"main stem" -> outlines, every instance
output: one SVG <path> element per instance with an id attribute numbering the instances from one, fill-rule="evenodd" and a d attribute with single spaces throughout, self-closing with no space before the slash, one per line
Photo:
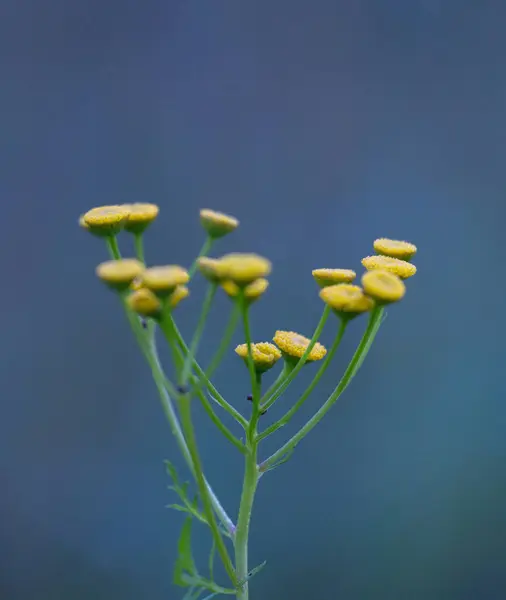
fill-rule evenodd
<path id="1" fill-rule="evenodd" d="M 248 351 L 248 367 L 251 379 L 253 407 L 252 414 L 246 433 L 246 450 L 244 479 L 236 532 L 236 536 L 234 541 L 235 553 L 236 571 L 239 584 L 237 595 L 238 600 L 249 600 L 248 567 L 248 555 L 249 529 L 255 493 L 259 476 L 257 465 L 258 442 L 257 425 L 260 412 L 261 386 L 261 376 L 255 369 L 252 352 L 252 339 L 249 318 L 249 312 L 243 289 L 239 294 L 238 303 L 243 319 L 243 325 Z"/>
<path id="2" fill-rule="evenodd" d="M 237 600 L 249 600 L 248 572 L 248 551 L 249 529 L 254 498 L 259 477 L 257 466 L 257 444 L 255 440 L 247 454 L 245 460 L 245 472 L 238 519 L 234 544 L 237 579 L 241 585 L 237 592 Z"/>

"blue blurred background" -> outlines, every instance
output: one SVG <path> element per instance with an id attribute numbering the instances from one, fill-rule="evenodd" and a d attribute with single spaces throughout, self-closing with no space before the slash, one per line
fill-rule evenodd
<path id="1" fill-rule="evenodd" d="M 410 239 L 419 245 L 418 276 L 410 281 L 406 300 L 392 310 L 360 375 L 327 418 L 299 447 L 289 463 L 262 478 L 253 520 L 251 564 L 268 561 L 267 568 L 252 581 L 253 599 L 426 600 L 503 599 L 506 595 L 506 416 L 504 375 L 505 295 L 504 259 L 506 116 L 506 4 L 500 0 L 268 0 L 254 2 L 171 0 L 3 0 L 0 6 L 0 126 L 3 292 L 0 296 L 2 409 L 0 424 L 0 597 L 6 600 L 179 599 L 183 592 L 170 584 L 181 515 L 164 507 L 173 500 L 162 460 L 170 457 L 188 477 L 166 424 L 154 388 L 114 297 L 95 280 L 94 268 L 106 255 L 103 245 L 77 227 L 77 216 L 95 204 L 146 201 L 159 203 L 162 213 L 146 239 L 149 262 L 189 264 L 203 240 L 197 210 L 205 206 L 237 215 L 242 227 L 216 249 L 255 251 L 270 257 L 275 265 L 268 294 L 254 309 L 254 338 L 269 339 L 277 327 L 311 334 L 322 308 L 310 270 L 321 266 L 357 268 L 376 236 Z M 242 462 L 196 408 L 195 417 L 207 472 L 228 510 L 236 514 Z M 355 321 L 334 365 L 299 418 L 265 446 L 265 456 L 283 442 L 326 398 L 354 350 L 366 321 Z M 247 372 L 231 352 L 215 380 L 230 401 L 246 412 Z M 212 353 L 229 309 L 228 300 L 220 297 L 200 352 L 204 364 Z M 179 310 L 179 324 L 187 334 L 194 327 L 203 287 L 196 281 L 190 298 Z M 292 403 L 312 375 L 311 366 L 265 419 L 268 424 Z M 205 561 L 209 541 L 206 531 L 197 530 L 195 556 Z M 331 343 L 335 322 L 325 330 L 322 342 Z"/>

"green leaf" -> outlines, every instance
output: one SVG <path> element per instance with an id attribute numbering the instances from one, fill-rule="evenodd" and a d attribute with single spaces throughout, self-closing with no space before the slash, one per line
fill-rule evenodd
<path id="1" fill-rule="evenodd" d="M 191 550 L 191 534 L 192 518 L 188 517 L 185 521 L 182 528 L 178 543 L 178 557 L 174 569 L 173 580 L 175 584 L 184 587 L 193 584 L 197 581 L 198 575 L 194 562 Z"/>
<path id="2" fill-rule="evenodd" d="M 275 469 L 288 461 L 291 457 L 294 452 L 296 445 L 289 450 L 276 462 L 275 463 L 264 470 L 261 471 L 263 472 L 267 472 L 272 470 Z"/>
<path id="3" fill-rule="evenodd" d="M 260 571 L 264 568 L 267 562 L 268 561 L 264 561 L 264 562 L 250 570 L 246 578 L 240 582 L 239 582 L 238 586 L 239 588 L 243 585 L 253 577 Z"/>
<path id="4" fill-rule="evenodd" d="M 183 568 L 192 575 L 196 573 L 196 570 L 191 551 L 191 534 L 192 520 L 190 516 L 185 521 L 182 528 L 178 544 L 178 553 Z"/>

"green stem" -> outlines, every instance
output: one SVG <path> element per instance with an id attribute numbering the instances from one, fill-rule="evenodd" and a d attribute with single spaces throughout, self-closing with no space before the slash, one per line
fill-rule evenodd
<path id="1" fill-rule="evenodd" d="M 234 542 L 235 552 L 236 571 L 238 580 L 242 585 L 238 591 L 236 596 L 237 600 L 249 600 L 248 572 L 248 552 L 249 530 L 254 499 L 259 477 L 257 466 L 257 443 L 255 441 L 245 459 L 245 471 L 235 538 Z"/>
<path id="2" fill-rule="evenodd" d="M 193 362 L 195 359 L 198 346 L 212 303 L 216 293 L 217 287 L 216 283 L 211 283 L 208 288 L 204 301 L 200 317 L 193 337 L 190 346 L 189 350 L 185 357 L 180 383 L 183 387 L 187 383 Z"/>
<path id="3" fill-rule="evenodd" d="M 293 369 L 295 367 L 291 363 L 284 361 L 284 365 L 282 370 L 276 379 L 273 383 L 263 395 L 261 401 L 261 406 L 262 410 L 267 410 L 275 402 L 272 400 L 272 396 L 274 393 L 280 386 Z"/>
<path id="4" fill-rule="evenodd" d="M 241 312 L 248 354 L 247 359 L 247 364 L 250 376 L 252 392 L 252 403 L 253 407 L 252 416 L 247 431 L 250 442 L 252 442 L 256 434 L 256 428 L 260 412 L 260 403 L 261 377 L 257 372 L 254 363 L 252 352 L 252 343 L 251 330 L 249 320 L 249 308 L 244 294 L 244 290 L 241 290 L 238 297 L 238 300 Z"/>
<path id="5" fill-rule="evenodd" d="M 193 462 L 176 413 L 171 398 L 166 389 L 166 383 L 167 379 L 160 364 L 153 337 L 147 337 L 146 332 L 142 327 L 135 314 L 128 308 L 123 300 L 124 309 L 132 330 L 143 354 L 145 357 L 151 369 L 154 381 L 160 396 L 162 407 L 178 446 L 191 472 L 194 472 Z M 205 484 L 208 490 L 210 500 L 215 511 L 223 525 L 233 538 L 235 534 L 235 526 L 218 499 L 209 483 L 206 480 Z"/>
<path id="6" fill-rule="evenodd" d="M 138 260 L 144 264 L 145 264 L 144 246 L 143 241 L 143 234 L 141 233 L 135 233 L 134 236 L 134 244 L 137 257 Z"/>
<path id="7" fill-rule="evenodd" d="M 230 558 L 217 522 L 215 517 L 211 500 L 203 473 L 203 469 L 198 450 L 191 415 L 190 398 L 186 395 L 182 395 L 179 400 L 179 405 L 183 430 L 187 441 L 188 447 L 194 467 L 194 475 L 199 491 L 204 511 L 213 535 L 217 550 L 227 573 L 234 586 L 237 586 L 238 581 L 234 567 Z"/>
<path id="8" fill-rule="evenodd" d="M 209 235 L 201 248 L 199 253 L 188 271 L 190 278 L 191 279 L 195 273 L 197 266 L 199 258 L 208 254 L 214 242 L 213 237 L 212 239 Z"/>
<path id="9" fill-rule="evenodd" d="M 321 318 L 307 348 L 292 370 L 286 378 L 267 401 L 266 404 L 267 407 L 271 406 L 284 392 L 302 368 L 306 362 L 306 360 L 321 334 L 325 324 L 331 311 L 329 306 L 325 305 Z"/>
<path id="10" fill-rule="evenodd" d="M 121 259 L 121 255 L 118 244 L 117 239 L 118 238 L 114 235 L 115 236 L 107 236 L 106 239 L 107 247 L 112 259 L 117 260 Z"/>
<path id="11" fill-rule="evenodd" d="M 248 426 L 248 421 L 230 404 L 224 399 L 206 375 L 194 357 L 192 361 L 192 367 L 196 375 L 203 383 L 215 401 L 235 419 L 245 430 Z M 178 345 L 186 356 L 189 350 L 173 318 L 170 315 L 162 321 L 161 326 L 162 331 L 167 338 L 172 331 Z"/>
<path id="12" fill-rule="evenodd" d="M 259 441 L 267 437 L 288 423 L 296 412 L 300 409 L 312 392 L 329 366 L 337 350 L 344 335 L 348 321 L 345 319 L 341 319 L 339 329 L 332 346 L 328 352 L 326 357 L 309 386 L 306 389 L 299 399 L 278 421 L 267 428 L 264 432 L 259 435 Z"/>
<path id="13" fill-rule="evenodd" d="M 372 344 L 381 324 L 384 311 L 383 307 L 377 307 L 372 310 L 366 330 L 357 349 L 350 362 L 340 382 L 323 405 L 305 425 L 277 451 L 268 458 L 260 465 L 259 470 L 264 472 L 286 456 L 286 454 L 291 452 L 295 447 L 322 419 L 330 409 L 347 387 L 357 372 L 364 360 Z"/>
<path id="14" fill-rule="evenodd" d="M 214 411 L 214 410 L 206 395 L 198 386 L 198 382 L 195 380 L 195 386 L 190 390 L 189 396 L 195 392 L 201 403 L 206 413 L 219 430 L 242 454 L 246 454 L 246 449 L 243 443 L 238 439 L 234 435 L 224 424 Z"/>
<path id="15" fill-rule="evenodd" d="M 206 377 L 210 378 L 221 362 L 225 354 L 229 347 L 236 328 L 239 315 L 239 310 L 237 305 L 235 302 L 227 325 L 223 336 L 219 346 L 208 367 L 205 372 Z"/>

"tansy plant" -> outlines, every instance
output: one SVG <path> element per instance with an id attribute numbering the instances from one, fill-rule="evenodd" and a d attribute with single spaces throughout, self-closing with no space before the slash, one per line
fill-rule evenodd
<path id="1" fill-rule="evenodd" d="M 201 210 L 200 219 L 207 236 L 201 252 L 188 270 L 178 265 L 146 266 L 143 248 L 143 233 L 159 213 L 158 207 L 151 204 L 98 206 L 80 217 L 80 226 L 105 241 L 112 259 L 97 266 L 97 276 L 117 294 L 139 347 L 150 368 L 169 425 L 196 485 L 197 496 L 190 500 L 186 484 L 181 484 L 171 463 L 167 462 L 168 472 L 173 480 L 172 489 L 180 496 L 180 503 L 172 506 L 187 514 L 178 543 L 178 557 L 174 571 L 174 583 L 187 589 L 185 599 L 211 598 L 221 594 L 244 600 L 249 598 L 249 580 L 263 565 L 252 568 L 248 561 L 248 542 L 252 509 L 256 490 L 261 476 L 288 460 L 297 445 L 322 419 L 349 385 L 367 355 L 382 322 L 386 306 L 402 299 L 405 294 L 405 280 L 415 274 L 416 268 L 410 261 L 417 250 L 412 243 L 381 238 L 374 242 L 375 254 L 361 260 L 366 271 L 361 278 L 361 286 L 355 284 L 356 273 L 351 269 L 331 268 L 315 269 L 312 274 L 323 302 L 323 312 L 311 338 L 292 331 L 275 331 L 271 342 L 254 342 L 250 325 L 250 312 L 266 291 L 271 270 L 271 261 L 256 254 L 229 254 L 216 259 L 207 256 L 216 240 L 238 228 L 236 218 L 209 210 Z M 238 516 L 233 520 L 221 503 L 205 475 L 204 466 L 198 447 L 192 416 L 192 411 L 204 409 L 218 430 L 244 458 L 244 476 Z M 307 400 L 331 363 L 350 321 L 366 312 L 368 320 L 363 336 L 341 379 L 325 401 L 307 422 L 269 457 L 259 459 L 261 442 L 287 424 Z M 234 350 L 248 370 L 251 389 L 248 399 L 252 402 L 239 407 L 229 403 L 210 380 L 228 349 L 240 320 L 245 341 Z M 221 341 L 209 365 L 204 369 L 197 360 L 197 350 L 213 300 L 221 289 L 231 300 L 231 313 Z M 188 287 L 197 270 L 209 282 L 197 327 L 189 343 L 184 340 L 175 320 L 175 309 L 189 293 Z M 282 396 L 305 365 L 315 371 L 312 381 L 281 418 L 263 429 L 261 416 Z M 193 520 L 207 525 L 213 538 L 206 575 L 196 567 L 191 550 L 191 528 Z M 155 341 L 155 331 L 159 327 L 171 351 L 175 375 L 171 380 L 161 366 Z M 122 258 L 116 238 L 122 230 L 134 237 L 136 258 Z M 335 331 L 334 341 L 328 351 L 318 340 L 328 320 Z M 225 584 L 216 582 L 213 566 L 216 553 L 230 581 Z M 268 389 L 263 388 L 264 374 L 282 363 L 278 376 Z M 223 410 L 233 417 L 238 433 L 228 428 L 219 416 Z"/>

